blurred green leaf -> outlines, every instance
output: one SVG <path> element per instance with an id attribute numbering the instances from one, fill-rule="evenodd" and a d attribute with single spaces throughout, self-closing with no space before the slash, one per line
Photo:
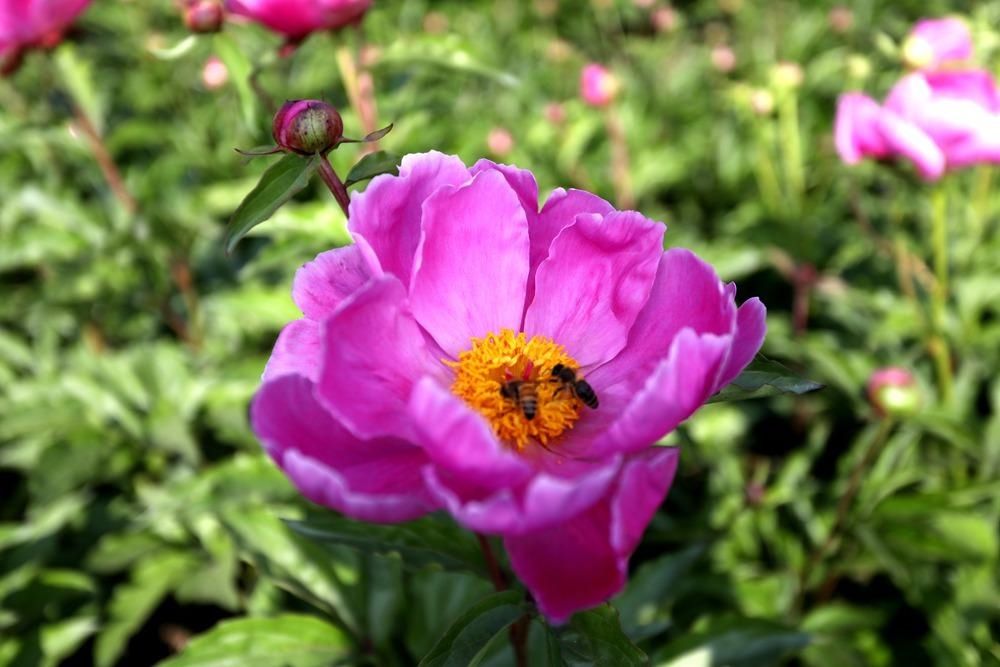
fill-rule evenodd
<path id="1" fill-rule="evenodd" d="M 231 253 L 239 241 L 254 227 L 267 220 L 285 203 L 306 186 L 319 163 L 319 156 L 304 157 L 290 152 L 265 171 L 257 185 L 246 197 L 234 213 L 230 221 L 225 240 L 226 253 Z"/>
<path id="2" fill-rule="evenodd" d="M 236 88 L 244 122 L 248 128 L 257 128 L 257 103 L 251 81 L 254 71 L 254 66 L 231 35 L 223 32 L 213 35 L 213 45 L 216 53 L 227 69 L 229 76 Z"/>
<path id="3" fill-rule="evenodd" d="M 345 181 L 345 186 L 349 187 L 359 182 L 370 179 L 382 174 L 398 175 L 401 156 L 385 151 L 379 151 L 364 156 L 350 171 Z"/>
<path id="4" fill-rule="evenodd" d="M 705 554 L 706 546 L 696 545 L 675 553 L 668 554 L 658 559 L 643 564 L 630 579 L 626 589 L 612 601 L 620 616 L 622 626 L 626 634 L 636 642 L 665 630 L 670 623 L 661 616 L 662 611 L 677 595 L 677 588 L 682 586 L 688 574 L 696 562 Z"/>
<path id="5" fill-rule="evenodd" d="M 799 377 L 779 363 L 758 357 L 733 381 L 709 399 L 709 403 L 757 398 L 783 394 L 802 394 L 816 391 L 823 388 L 822 384 Z"/>
<path id="6" fill-rule="evenodd" d="M 181 655 L 159 663 L 163 667 L 278 667 L 329 667 L 340 663 L 349 653 L 349 644 L 343 634 L 336 628 L 315 617 L 297 614 L 284 614 L 271 618 L 246 618 L 224 621 L 211 630 L 192 639 Z"/>
<path id="7" fill-rule="evenodd" d="M 459 616 L 430 652 L 420 663 L 420 667 L 474 667 L 480 663 L 485 656 L 491 641 L 525 613 L 525 609 L 522 600 L 522 594 L 516 591 L 506 591 L 493 594 L 477 602 Z"/>
<path id="8" fill-rule="evenodd" d="M 738 619 L 717 624 L 711 629 L 682 638 L 668 645 L 658 652 L 656 658 L 656 667 L 772 667 L 793 651 L 801 650 L 809 644 L 811 637 L 806 633 L 787 629 L 777 625 L 749 619 Z"/>

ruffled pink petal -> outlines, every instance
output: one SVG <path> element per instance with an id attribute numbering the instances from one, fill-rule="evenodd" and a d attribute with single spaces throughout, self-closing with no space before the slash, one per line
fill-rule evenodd
<path id="1" fill-rule="evenodd" d="M 649 521 L 664 498 L 675 474 L 678 457 L 676 449 L 654 448 L 628 461 L 623 468 L 616 486 L 605 499 L 568 521 L 526 534 L 505 537 L 504 542 L 517 577 L 525 583 L 542 611 L 552 622 L 561 623 L 578 611 L 600 604 L 621 590 L 626 580 L 628 561 Z"/>
<path id="2" fill-rule="evenodd" d="M 283 375 L 296 374 L 315 382 L 318 378 L 323 356 L 322 325 L 315 321 L 303 318 L 290 323 L 283 328 L 279 335 L 262 376 L 265 382 Z"/>
<path id="3" fill-rule="evenodd" d="M 415 317 L 446 353 L 454 357 L 471 346 L 471 339 L 504 329 L 517 330 L 521 322 L 528 272 L 528 231 L 525 213 L 517 196 L 501 173 L 493 169 L 476 174 L 473 180 L 463 186 L 442 188 L 424 202 L 423 231 L 417 251 L 410 288 L 410 299 Z"/>
<path id="4" fill-rule="evenodd" d="M 947 17 L 940 19 L 924 19 L 917 22 L 911 32 L 911 36 L 924 40 L 931 48 L 933 52 L 933 61 L 927 66 L 935 68 L 949 61 L 967 60 L 973 56 L 973 46 L 971 32 L 968 25 L 961 19 L 957 17 Z"/>
<path id="5" fill-rule="evenodd" d="M 914 72 L 899 79 L 890 91 L 884 103 L 884 108 L 906 119 L 914 119 L 919 117 L 933 97 L 932 90 L 925 75 L 919 72 Z"/>
<path id="6" fill-rule="evenodd" d="M 356 244 L 320 253 L 314 260 L 305 264 L 296 272 L 292 291 L 293 299 L 305 316 L 316 321 L 320 321 L 333 312 L 337 305 L 358 289 L 371 278 L 382 273 L 376 268 L 372 267 L 362 251 Z"/>
<path id="7" fill-rule="evenodd" d="M 947 70 L 938 72 L 927 72 L 922 75 L 927 83 L 935 99 L 947 99 L 966 100 L 992 113 L 1000 113 L 1000 91 L 991 72 L 984 70 L 964 70 L 958 71 Z"/>
<path id="8" fill-rule="evenodd" d="M 317 388 L 318 397 L 355 436 L 366 439 L 393 436 L 413 441 L 415 433 L 406 409 L 414 384 L 426 375 L 445 383 L 446 371 L 425 342 L 423 333 L 411 314 L 403 286 L 393 277 L 385 276 L 370 281 L 342 303 L 323 325 L 326 343 Z"/>
<path id="9" fill-rule="evenodd" d="M 391 438 L 360 440 L 354 437 L 315 399 L 313 383 L 303 377 L 291 375 L 264 384 L 251 405 L 251 419 L 254 430 L 262 440 L 267 451 L 305 496 L 315 502 L 335 509 L 356 519 L 380 522 L 395 522 L 409 520 L 436 509 L 437 504 L 425 490 L 421 470 L 428 463 L 421 449 L 404 441 Z"/>
<path id="10" fill-rule="evenodd" d="M 586 454 L 598 458 L 613 453 L 639 451 L 669 433 L 698 409 L 718 389 L 732 343 L 731 335 L 698 334 L 686 327 L 675 337 L 667 357 L 658 364 L 644 384 L 616 417 L 603 435 L 590 444 Z"/>
<path id="11" fill-rule="evenodd" d="M 847 93 L 839 97 L 836 115 L 834 132 L 835 146 L 842 161 L 849 165 L 857 164 L 866 156 L 882 157 L 886 155 L 887 148 L 878 130 L 877 119 L 880 113 L 880 107 L 874 100 L 860 93 Z"/>
<path id="12" fill-rule="evenodd" d="M 558 188 L 552 192 L 546 201 L 535 224 L 530 229 L 530 262 L 533 272 L 548 255 L 552 242 L 561 231 L 574 223 L 578 215 L 587 214 L 595 214 L 602 217 L 614 212 L 614 207 L 602 198 L 585 191 L 572 189 L 568 190 Z"/>
<path id="13" fill-rule="evenodd" d="M 720 389 L 732 382 L 753 359 L 762 346 L 766 333 L 766 307 L 758 298 L 754 297 L 743 303 L 738 309 L 736 330 L 733 336 L 732 345 L 718 384 L 716 390 Z"/>
<path id="14" fill-rule="evenodd" d="M 878 127 L 888 146 L 891 153 L 902 156 L 913 162 L 921 176 L 927 180 L 936 180 L 943 175 L 946 164 L 945 155 L 928 134 L 912 122 L 884 108 L 878 119 Z"/>
<path id="15" fill-rule="evenodd" d="M 529 335 L 544 335 L 565 346 L 569 354 L 583 366 L 600 364 L 614 357 L 626 344 L 628 332 L 648 298 L 662 250 L 664 226 L 633 212 L 613 212 L 602 219 L 595 215 L 579 215 L 572 226 L 564 228 L 552 243 L 548 258 L 541 263 L 536 274 L 534 299 L 525 316 L 524 331 Z"/>
<path id="16" fill-rule="evenodd" d="M 538 205 L 538 187 L 534 175 L 529 171 L 509 165 L 495 163 L 487 159 L 481 159 L 469 170 L 473 175 L 489 170 L 498 171 L 507 180 L 508 184 L 517 195 L 525 212 L 530 230 L 539 214 Z"/>
<path id="17" fill-rule="evenodd" d="M 564 522 L 579 514 L 601 500 L 617 477 L 621 464 L 621 457 L 614 457 L 601 463 L 588 466 L 586 470 L 570 477 L 538 471 L 525 485 L 490 489 L 438 468 L 425 469 L 425 482 L 432 495 L 464 526 L 478 532 L 507 535 L 521 534 Z"/>
<path id="18" fill-rule="evenodd" d="M 407 407 L 407 418 L 416 425 L 414 441 L 420 443 L 434 465 L 468 484 L 487 489 L 515 486 L 525 481 L 534 472 L 527 463 L 500 443 L 483 417 L 473 411 L 445 388 L 440 381 L 428 377 L 416 382 Z"/>
<path id="19" fill-rule="evenodd" d="M 385 175 L 375 177 L 363 192 L 352 196 L 348 228 L 361 246 L 371 252 L 375 260 L 372 264 L 380 265 L 383 271 L 395 275 L 406 287 L 410 284 L 414 256 L 421 234 L 422 204 L 431 194 L 445 186 L 457 186 L 470 180 L 471 175 L 460 159 L 437 152 L 406 155 L 401 162 L 399 176 Z"/>

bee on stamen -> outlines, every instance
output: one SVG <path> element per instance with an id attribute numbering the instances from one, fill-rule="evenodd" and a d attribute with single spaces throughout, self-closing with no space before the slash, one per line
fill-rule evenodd
<path id="1" fill-rule="evenodd" d="M 595 409 L 599 406 L 599 401 L 596 393 L 590 384 L 584 380 L 577 377 L 577 370 L 560 363 L 553 366 L 551 373 L 552 374 L 551 381 L 559 382 L 560 386 L 556 391 L 554 395 L 558 395 L 564 389 L 568 391 L 591 409 Z"/>
<path id="2" fill-rule="evenodd" d="M 503 397 L 514 402 L 517 409 L 521 411 L 525 418 L 530 421 L 537 415 L 538 407 L 537 383 L 529 379 L 533 366 L 529 363 L 524 372 L 521 380 L 513 380 L 513 375 L 509 370 L 505 371 L 505 381 L 500 388 L 500 392 Z"/>

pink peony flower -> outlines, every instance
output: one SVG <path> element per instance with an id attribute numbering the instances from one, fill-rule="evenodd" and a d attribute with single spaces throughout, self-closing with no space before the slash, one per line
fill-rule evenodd
<path id="1" fill-rule="evenodd" d="M 953 62 L 968 60 L 973 56 L 973 44 L 969 27 L 962 18 L 954 17 L 939 19 L 924 19 L 918 22 L 903 43 L 903 60 L 911 67 L 922 70 L 934 70 Z"/>
<path id="2" fill-rule="evenodd" d="M 299 40 L 314 32 L 339 29 L 359 21 L 372 4 L 372 0 L 227 0 L 227 9 L 234 14 L 241 15 L 256 21 L 292 40 Z"/>
<path id="3" fill-rule="evenodd" d="M 23 51 L 35 47 L 49 48 L 59 43 L 63 33 L 76 18 L 90 4 L 91 0 L 0 0 L 0 66 L 13 66 Z"/>
<path id="4" fill-rule="evenodd" d="M 620 83 L 613 73 L 602 65 L 595 63 L 589 63 L 582 69 L 580 80 L 580 93 L 583 100 L 591 106 L 602 107 L 609 105 L 616 97 L 620 88 Z"/>
<path id="5" fill-rule="evenodd" d="M 835 143 L 842 160 L 848 164 L 855 164 L 866 157 L 881 159 L 905 158 L 914 163 L 923 178 L 936 181 L 948 170 L 978 163 L 1000 163 L 1000 95 L 990 74 L 981 70 L 917 72 L 905 76 L 896 84 L 882 106 L 861 93 L 846 93 L 839 100 L 835 124 Z"/>
<path id="6" fill-rule="evenodd" d="M 456 157 L 432 153 L 404 157 L 398 176 L 381 175 L 351 201 L 349 229 L 356 243 L 320 254 L 296 274 L 292 295 L 305 316 L 287 325 L 278 338 L 251 409 L 252 426 L 268 452 L 307 498 L 360 520 L 400 522 L 443 507 L 469 530 L 502 536 L 514 570 L 549 617 L 557 621 L 614 596 L 626 581 L 628 559 L 671 484 L 677 466 L 678 450 L 654 445 L 743 369 L 760 347 L 765 333 L 765 307 L 755 298 L 736 308 L 734 285 L 722 283 L 711 267 L 685 248 L 663 251 L 664 226 L 633 212 L 618 212 L 604 200 L 583 191 L 556 189 L 539 211 L 537 185 L 531 172 L 482 160 L 469 169 Z M 597 396 L 592 403 L 585 388 L 553 379 L 556 364 L 575 370 Z"/>

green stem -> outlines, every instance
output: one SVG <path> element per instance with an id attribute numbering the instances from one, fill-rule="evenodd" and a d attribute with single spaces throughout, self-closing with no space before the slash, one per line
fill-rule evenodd
<path id="1" fill-rule="evenodd" d="M 345 217 L 349 217 L 349 208 L 350 200 L 345 186 L 333 169 L 325 154 L 319 155 L 319 172 L 322 179 L 344 212 Z"/>
<path id="2" fill-rule="evenodd" d="M 933 261 L 936 283 L 931 295 L 933 315 L 933 336 L 928 342 L 938 373 L 941 398 L 946 403 L 950 402 L 953 386 L 953 370 L 951 366 L 950 350 L 946 338 L 947 305 L 949 289 L 948 272 L 948 201 L 946 185 L 939 185 L 932 191 L 932 243 Z"/>
<path id="3" fill-rule="evenodd" d="M 795 214 L 800 211 L 805 188 L 805 177 L 804 172 L 797 96 L 793 90 L 785 91 L 779 96 L 778 111 L 778 116 L 781 138 L 780 144 L 782 153 L 784 174 L 788 188 L 789 199 L 794 207 Z"/>
<path id="4" fill-rule="evenodd" d="M 772 133 L 767 131 L 767 121 L 755 120 L 757 140 L 756 145 L 756 158 L 754 164 L 754 172 L 760 193 L 769 214 L 778 214 L 782 209 L 782 198 L 780 186 L 776 170 L 770 152 Z"/>

